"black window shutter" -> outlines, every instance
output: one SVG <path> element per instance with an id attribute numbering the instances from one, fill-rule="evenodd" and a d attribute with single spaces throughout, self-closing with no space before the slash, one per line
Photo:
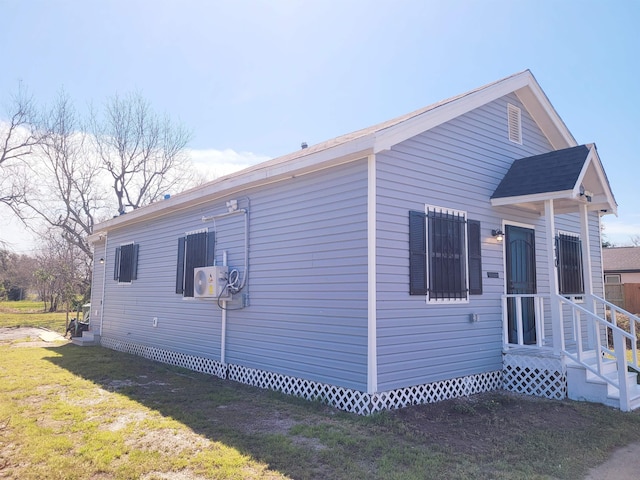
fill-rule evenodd
<path id="1" fill-rule="evenodd" d="M 114 272 L 114 280 L 118 281 L 120 276 L 120 265 L 121 251 L 121 247 L 116 247 L 115 251 Z"/>
<path id="2" fill-rule="evenodd" d="M 181 294 L 184 292 L 184 277 L 185 243 L 185 237 L 178 238 L 178 253 L 177 258 L 176 281 L 176 293 Z"/>
<path id="3" fill-rule="evenodd" d="M 426 213 L 417 211 L 409 211 L 409 244 L 410 278 L 410 295 L 427 295 L 426 268 Z"/>
<path id="4" fill-rule="evenodd" d="M 137 278 L 138 256 L 139 248 L 139 244 L 134 244 L 133 246 L 131 270 L 131 280 L 136 280 Z"/>
<path id="5" fill-rule="evenodd" d="M 209 231 L 207 235 L 206 258 L 206 266 L 213 266 L 215 261 L 215 231 Z"/>
<path id="6" fill-rule="evenodd" d="M 468 220 L 467 224 L 468 236 L 468 254 L 469 276 L 469 295 L 482 295 L 482 272 L 481 249 L 481 233 L 480 222 L 476 220 Z"/>

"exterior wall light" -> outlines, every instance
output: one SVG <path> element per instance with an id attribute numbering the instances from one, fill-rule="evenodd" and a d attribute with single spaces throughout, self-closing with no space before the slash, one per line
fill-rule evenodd
<path id="1" fill-rule="evenodd" d="M 502 230 L 500 229 L 495 229 L 493 230 L 492 231 L 492 236 L 495 237 L 496 241 L 498 242 L 502 242 L 504 238 L 504 234 Z"/>
<path id="2" fill-rule="evenodd" d="M 104 264 L 104 258 L 100 258 L 99 262 L 100 264 Z"/>

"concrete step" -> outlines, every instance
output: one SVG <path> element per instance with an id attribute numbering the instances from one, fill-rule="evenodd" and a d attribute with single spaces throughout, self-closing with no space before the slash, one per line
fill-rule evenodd
<path id="1" fill-rule="evenodd" d="M 100 344 L 100 335 L 96 334 L 91 331 L 83 331 L 81 337 L 72 337 L 72 343 L 79 346 L 94 346 Z"/>
<path id="2" fill-rule="evenodd" d="M 611 383 L 618 383 L 617 363 L 609 359 L 605 359 L 601 370 L 604 380 L 583 366 L 574 362 L 567 363 L 567 379 L 568 397 L 573 400 L 597 402 L 620 409 L 620 395 L 618 387 L 614 387 Z M 631 409 L 640 408 L 640 387 L 637 383 L 638 378 L 636 372 L 627 372 L 626 376 L 627 388 L 629 395 L 629 404 Z M 594 354 L 591 358 L 582 358 L 590 367 L 596 368 L 597 359 Z"/>

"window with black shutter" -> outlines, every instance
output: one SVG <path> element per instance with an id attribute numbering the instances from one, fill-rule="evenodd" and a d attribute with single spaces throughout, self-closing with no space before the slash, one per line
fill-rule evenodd
<path id="1" fill-rule="evenodd" d="M 122 245 L 116 248 L 115 252 L 114 273 L 114 279 L 120 283 L 131 283 L 132 281 L 137 279 L 137 270 L 138 258 L 139 244 L 130 243 Z"/>
<path id="2" fill-rule="evenodd" d="M 556 245 L 558 273 L 559 292 L 563 295 L 580 295 L 584 294 L 584 283 L 582 263 L 582 254 L 581 241 L 579 237 L 575 235 L 560 233 L 556 238 Z"/>
<path id="3" fill-rule="evenodd" d="M 482 294 L 482 274 L 480 221 L 467 221 L 465 212 L 429 207 L 426 212 L 409 211 L 410 288 L 410 295 L 426 295 L 429 302 L 445 301 L 467 301 L 469 295 Z"/>
<path id="4" fill-rule="evenodd" d="M 214 265 L 215 253 L 215 232 L 211 231 L 203 230 L 202 231 L 192 232 L 178 239 L 178 246 L 176 276 L 176 293 L 181 294 L 185 297 L 194 297 L 194 269 L 198 267 L 210 266 Z"/>

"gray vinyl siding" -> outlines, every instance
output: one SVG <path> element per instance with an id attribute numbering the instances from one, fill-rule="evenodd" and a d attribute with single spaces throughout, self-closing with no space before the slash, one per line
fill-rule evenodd
<path id="1" fill-rule="evenodd" d="M 237 199 L 240 207 L 249 209 L 249 274 L 247 286 L 242 293 L 248 296 L 249 306 L 243 309 L 240 294 L 227 306 L 226 363 L 274 372 L 361 390 L 366 389 L 367 367 L 367 162 L 363 159 L 346 165 L 293 178 L 158 218 L 148 222 L 110 232 L 108 243 L 104 336 L 215 360 L 221 359 L 221 311 L 214 300 L 185 299 L 174 293 L 178 238 L 187 232 L 209 227 L 216 229 L 216 264 L 222 264 L 223 250 L 228 253 L 228 265 L 244 274 L 244 217 L 240 214 L 204 223 L 202 217 L 226 212 L 225 200 Z M 118 284 L 111 273 L 116 245 L 130 242 L 139 242 L 138 279 L 129 284 Z M 158 327 L 152 327 L 153 316 L 158 318 Z"/>
<path id="2" fill-rule="evenodd" d="M 503 247 L 492 238 L 490 230 L 501 227 L 503 219 L 535 225 L 538 266 L 545 265 L 544 218 L 511 208 L 492 208 L 489 198 L 514 159 L 543 153 L 553 149 L 514 94 L 509 95 L 408 140 L 377 156 L 377 255 L 377 325 L 378 387 L 380 391 L 502 369 L 502 337 L 501 296 L 504 292 Z M 466 211 L 468 219 L 481 221 L 483 284 L 483 294 L 469 297 L 469 303 L 453 304 L 427 304 L 425 296 L 410 296 L 408 286 L 408 210 L 424 210 L 425 204 Z M 508 141 L 506 115 L 508 101 L 522 109 L 523 145 Z M 500 279 L 487 278 L 487 272 L 498 272 Z M 469 316 L 474 313 L 479 315 L 479 322 L 471 322 Z M 546 274 L 539 269 L 539 284 Z"/>

